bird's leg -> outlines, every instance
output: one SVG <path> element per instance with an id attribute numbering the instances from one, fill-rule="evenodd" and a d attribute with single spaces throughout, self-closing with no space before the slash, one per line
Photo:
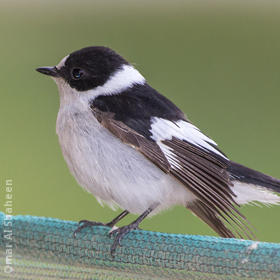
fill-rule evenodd
<path id="1" fill-rule="evenodd" d="M 115 218 L 110 222 L 106 224 L 107 225 L 105 226 L 112 227 L 127 215 L 130 213 L 126 210 L 121 213 Z"/>
<path id="2" fill-rule="evenodd" d="M 130 224 L 116 229 L 110 232 L 109 234 L 110 236 L 114 234 L 116 234 L 113 244 L 111 247 L 111 255 L 114 256 L 114 254 L 118 245 L 121 246 L 121 243 L 120 243 L 124 236 L 128 234 L 131 231 L 137 229 L 139 225 L 143 220 L 145 218 L 156 208 L 158 204 L 154 206 L 149 208 L 134 221 Z"/>
<path id="3" fill-rule="evenodd" d="M 115 218 L 112 221 L 105 224 L 100 222 L 96 222 L 92 221 L 84 220 L 79 221 L 79 225 L 77 229 L 74 232 L 74 238 L 76 238 L 77 233 L 78 233 L 84 228 L 91 226 L 105 226 L 112 227 L 127 215 L 130 213 L 126 210 L 121 213 Z"/>

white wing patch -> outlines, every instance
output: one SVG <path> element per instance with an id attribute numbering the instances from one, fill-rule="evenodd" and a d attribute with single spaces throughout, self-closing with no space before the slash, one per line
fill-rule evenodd
<path id="1" fill-rule="evenodd" d="M 172 151 L 174 150 L 171 148 L 159 141 L 160 142 L 157 142 L 158 145 L 164 154 L 166 158 L 167 158 L 170 165 L 174 168 L 182 169 L 181 168 L 180 163 L 178 161 L 176 157 Z"/>
<path id="2" fill-rule="evenodd" d="M 168 120 L 161 118 L 154 117 L 152 120 L 151 130 L 152 135 L 152 139 L 156 141 L 161 148 L 164 149 L 163 153 L 167 153 L 169 159 L 173 151 L 169 147 L 168 151 L 162 146 L 166 146 L 160 141 L 170 140 L 175 137 L 181 140 L 184 140 L 202 149 L 210 151 L 226 159 L 228 159 L 214 147 L 218 145 L 214 141 L 202 133 L 200 131 L 196 126 L 183 120 L 180 120 L 176 122 L 172 122 Z"/>

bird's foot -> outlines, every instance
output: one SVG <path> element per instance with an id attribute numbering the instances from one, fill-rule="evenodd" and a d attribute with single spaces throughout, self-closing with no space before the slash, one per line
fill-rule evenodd
<path id="1" fill-rule="evenodd" d="M 91 226 L 105 226 L 113 228 L 115 224 L 119 222 L 122 219 L 130 213 L 126 210 L 121 213 L 115 218 L 112 221 L 105 224 L 103 223 L 91 221 L 85 220 L 81 220 L 78 227 L 74 232 L 74 238 L 76 238 L 77 233 L 78 233 L 84 228 Z"/>
<path id="2" fill-rule="evenodd" d="M 121 240 L 131 231 L 137 229 L 139 229 L 138 224 L 137 222 L 134 222 L 130 224 L 116 229 L 112 230 L 109 234 L 110 237 L 115 234 L 116 234 L 113 244 L 111 247 L 111 255 L 113 258 L 117 247 L 118 246 L 122 247 L 121 243 Z"/>
<path id="3" fill-rule="evenodd" d="M 106 226 L 110 227 L 111 225 L 111 223 L 104 224 L 104 223 L 92 221 L 84 220 L 80 220 L 77 229 L 75 230 L 73 234 L 74 238 L 76 238 L 77 234 L 78 233 L 83 229 L 87 227 L 102 226 Z"/>

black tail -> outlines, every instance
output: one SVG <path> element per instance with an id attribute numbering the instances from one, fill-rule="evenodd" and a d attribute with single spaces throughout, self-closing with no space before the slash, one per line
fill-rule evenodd
<path id="1" fill-rule="evenodd" d="M 264 187 L 272 191 L 280 193 L 280 180 L 249 168 L 235 162 L 231 161 L 228 170 L 231 176 L 232 181 L 233 180 L 238 180 L 238 181 L 251 184 Z"/>

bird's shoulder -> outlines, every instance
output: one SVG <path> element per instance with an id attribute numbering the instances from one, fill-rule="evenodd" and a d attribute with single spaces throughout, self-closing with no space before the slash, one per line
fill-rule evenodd
<path id="1" fill-rule="evenodd" d="M 163 118 L 172 121 L 187 120 L 183 112 L 174 104 L 169 100 L 147 84 L 142 85 L 136 85 L 120 93 L 121 94 L 99 96 L 91 101 L 90 107 L 102 112 L 111 113 L 114 119 L 119 121 L 151 140 L 152 135 L 150 130 L 152 118 Z"/>

